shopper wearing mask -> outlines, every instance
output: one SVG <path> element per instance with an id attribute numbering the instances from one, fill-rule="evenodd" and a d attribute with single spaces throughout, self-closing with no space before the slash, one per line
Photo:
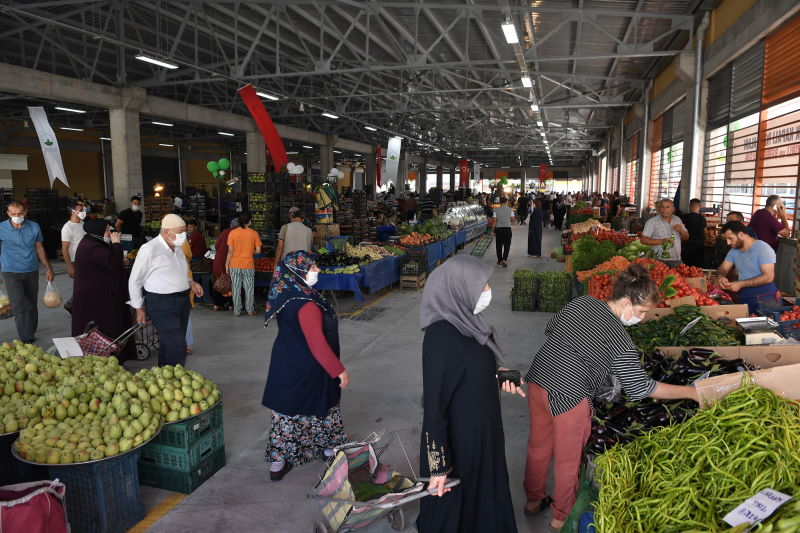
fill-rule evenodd
<path id="1" fill-rule="evenodd" d="M 254 300 L 254 289 L 255 269 L 254 254 L 260 253 L 262 244 L 259 235 L 250 228 L 251 218 L 250 213 L 242 213 L 239 217 L 240 227 L 231 231 L 227 238 L 228 251 L 226 261 L 226 271 L 230 272 L 234 310 L 234 316 L 240 316 L 242 309 L 242 289 L 245 293 L 245 309 L 250 316 L 255 315 Z"/>
<path id="2" fill-rule="evenodd" d="M 274 319 L 278 322 L 278 334 L 273 345 L 268 375 L 262 402 L 264 406 L 272 410 L 272 419 L 265 459 L 270 465 L 270 479 L 278 482 L 295 466 L 324 457 L 327 451 L 346 442 L 340 411 L 341 390 L 349 384 L 349 375 L 340 360 L 340 353 L 337 316 L 332 307 L 313 286 L 318 279 L 319 269 L 315 263 L 317 255 L 304 251 L 291 252 L 276 265 L 266 306 L 265 327 Z"/>
<path id="3" fill-rule="evenodd" d="M 4 284 L 14 311 L 15 324 L 19 338 L 24 343 L 33 343 L 38 325 L 38 308 L 39 268 L 40 262 L 45 268 L 45 278 L 49 282 L 54 280 L 54 274 L 43 247 L 43 237 L 40 227 L 36 222 L 26 219 L 27 210 L 20 202 L 12 202 L 7 205 L 8 220 L 0 223 L 0 268 L 2 272 Z"/>
<path id="4" fill-rule="evenodd" d="M 161 220 L 161 230 L 159 236 L 144 244 L 140 249 L 133 267 L 128 284 L 130 299 L 129 303 L 136 311 L 136 321 L 144 324 L 148 315 L 159 336 L 159 366 L 185 364 L 186 354 L 186 332 L 190 309 L 189 294 L 190 288 L 196 297 L 203 297 L 203 287 L 187 278 L 188 266 L 182 248 L 187 239 L 185 221 L 176 214 L 168 214 Z"/>
<path id="5" fill-rule="evenodd" d="M 530 216 L 530 222 L 528 230 L 528 256 L 534 258 L 541 258 L 541 250 L 543 226 L 542 222 L 544 217 L 543 213 L 541 200 L 537 199 L 533 201 L 533 209 Z"/>
<path id="6" fill-rule="evenodd" d="M 507 205 L 508 199 L 504 197 L 500 199 L 500 206 L 494 212 L 496 246 L 497 264 L 507 268 L 507 260 L 509 255 L 512 237 L 512 223 L 516 221 L 513 210 Z"/>
<path id="7" fill-rule="evenodd" d="M 84 333 L 89 323 L 94 322 L 98 329 L 111 338 L 116 338 L 132 325 L 131 314 L 126 304 L 127 289 L 123 265 L 124 252 L 120 243 L 120 232 L 113 232 L 105 219 L 90 219 L 84 223 L 85 235 L 78 246 L 75 257 L 76 268 L 72 304 L 72 319 L 71 328 L 73 337 Z M 118 356 L 121 362 L 135 357 L 134 343 L 128 342 Z"/>
<path id="8" fill-rule="evenodd" d="M 573 300 L 550 320 L 545 330 L 546 341 L 536 355 L 526 376 L 530 425 L 524 486 L 527 499 L 525 515 L 537 514 L 552 503 L 553 511 L 551 529 L 560 530 L 575 501 L 582 452 L 590 434 L 592 411 L 590 398 L 611 373 L 618 378 L 628 398 L 634 401 L 647 397 L 662 399 L 689 399 L 697 401 L 697 393 L 693 387 L 671 385 L 653 381 L 641 368 L 637 349 L 624 327 L 638 323 L 659 299 L 658 289 L 643 266 L 634 264 L 617 276 L 609 302 L 585 296 Z M 554 462 L 555 488 L 552 500 L 545 493 L 551 458 Z"/>
<path id="9" fill-rule="evenodd" d="M 141 210 L 141 198 L 137 196 L 132 196 L 130 207 L 120 212 L 115 226 L 117 231 L 121 233 L 125 238 L 122 242 L 123 249 L 127 252 L 140 248 L 144 241 L 141 226 L 143 218 L 143 214 Z"/>
<path id="10" fill-rule="evenodd" d="M 74 279 L 75 273 L 73 264 L 75 260 L 76 251 L 80 242 L 85 234 L 84 227 L 84 223 L 87 213 L 85 210 L 83 202 L 79 200 L 71 200 L 68 205 L 70 216 L 69 220 L 65 223 L 61 230 L 61 249 L 62 253 L 69 277 Z"/>
<path id="11" fill-rule="evenodd" d="M 498 362 L 503 360 L 503 351 L 498 342 L 496 331 L 481 314 L 491 301 L 492 295 L 488 282 L 493 270 L 476 257 L 457 255 L 432 272 L 425 287 L 420 310 L 420 321 L 424 336 L 422 350 L 423 388 L 423 420 L 420 451 L 421 477 L 430 477 L 429 487 L 440 497 L 422 498 L 417 526 L 419 533 L 477 533 L 492 532 L 513 533 L 517 531 L 510 492 L 497 378 Z M 505 381 L 503 390 L 525 396 L 518 386 Z M 444 488 L 448 476 L 460 479 L 460 484 L 451 489 Z"/>

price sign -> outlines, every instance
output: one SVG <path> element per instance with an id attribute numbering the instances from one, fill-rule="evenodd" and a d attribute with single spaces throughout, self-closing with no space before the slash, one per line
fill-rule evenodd
<path id="1" fill-rule="evenodd" d="M 786 494 L 777 491 L 773 489 L 764 489 L 738 506 L 726 515 L 723 520 L 733 527 L 746 523 L 753 525 L 767 518 L 771 515 L 782 505 L 793 498 Z"/>

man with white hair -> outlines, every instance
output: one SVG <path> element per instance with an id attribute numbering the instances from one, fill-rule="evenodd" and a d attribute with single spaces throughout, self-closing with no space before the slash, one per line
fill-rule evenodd
<path id="1" fill-rule="evenodd" d="M 187 239 L 186 224 L 180 216 L 168 213 L 161 221 L 160 235 L 140 247 L 129 280 L 130 305 L 136 310 L 136 319 L 138 323 L 144 323 L 148 315 L 159 336 L 159 366 L 185 364 L 186 354 L 186 333 L 190 310 L 189 289 L 199 298 L 203 295 L 203 287 L 187 278 L 188 265 L 181 247 Z"/>

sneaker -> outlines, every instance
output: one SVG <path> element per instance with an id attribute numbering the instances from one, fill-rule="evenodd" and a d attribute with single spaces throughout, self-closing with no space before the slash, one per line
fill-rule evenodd
<path id="1" fill-rule="evenodd" d="M 292 467 L 291 463 L 286 462 L 284 466 L 280 471 L 276 472 L 270 472 L 270 481 L 276 482 L 282 480 L 285 475 L 291 471 Z"/>

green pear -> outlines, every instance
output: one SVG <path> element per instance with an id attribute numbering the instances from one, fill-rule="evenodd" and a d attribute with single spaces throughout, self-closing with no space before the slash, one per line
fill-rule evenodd
<path id="1" fill-rule="evenodd" d="M 169 423 L 177 421 L 179 418 L 179 412 L 174 410 L 171 411 L 166 414 L 166 422 Z"/>
<path id="2" fill-rule="evenodd" d="M 127 438 L 124 438 L 119 441 L 119 452 L 124 453 L 131 450 L 133 446 L 133 444 L 132 440 Z"/>
<path id="3" fill-rule="evenodd" d="M 61 457 L 61 450 L 57 449 L 48 449 L 46 457 L 46 463 L 51 464 L 59 464 Z"/>
<path id="4" fill-rule="evenodd" d="M 69 464 L 74 463 L 74 455 L 72 451 L 70 450 L 64 450 L 61 452 L 60 459 L 60 464 Z"/>
<path id="5" fill-rule="evenodd" d="M 190 415 L 190 413 L 189 408 L 184 406 L 184 407 L 181 408 L 180 413 L 180 419 L 184 419 L 189 417 Z"/>
<path id="6" fill-rule="evenodd" d="M 99 460 L 104 458 L 105 456 L 105 452 L 103 448 L 103 450 L 95 448 L 95 449 L 91 450 L 89 456 L 91 461 L 92 460 Z"/>

